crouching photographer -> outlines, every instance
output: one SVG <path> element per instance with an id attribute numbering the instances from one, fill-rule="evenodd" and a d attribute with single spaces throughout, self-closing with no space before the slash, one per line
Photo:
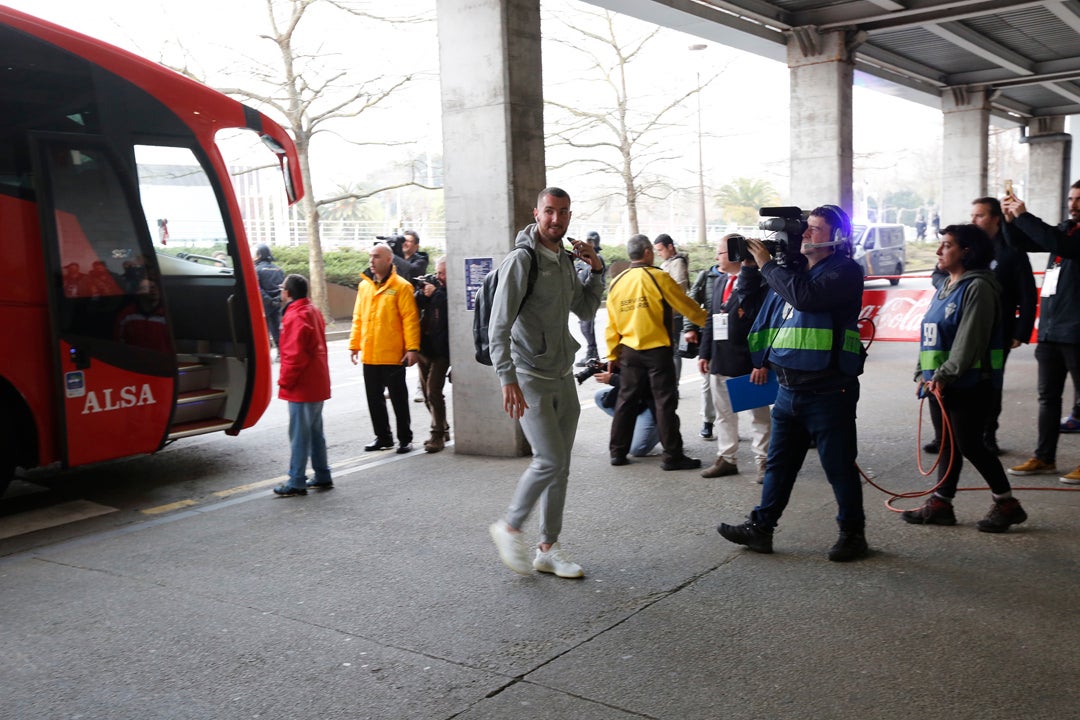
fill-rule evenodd
<path id="1" fill-rule="evenodd" d="M 635 457 L 644 457 L 649 455 L 659 443 L 659 434 L 656 423 L 655 412 L 652 406 L 652 395 L 646 392 L 643 400 L 640 400 L 629 448 L 629 455 Z M 587 373 L 605 386 L 595 393 L 595 405 L 613 418 L 620 389 L 620 372 L 606 370 L 607 363 L 600 361 L 593 361 L 585 370 L 575 375 L 580 385 L 589 376 L 583 377 Z"/>
<path id="2" fill-rule="evenodd" d="M 857 328 L 864 280 L 860 267 L 850 258 L 850 219 L 840 207 L 826 204 L 811 211 L 806 219 L 799 253 L 806 261 L 806 267 L 781 265 L 761 240 L 746 240 L 747 251 L 754 257 L 770 289 L 747 338 L 753 363 L 752 382 L 765 383 L 770 369 L 777 374 L 779 389 L 772 413 L 772 434 L 767 456 L 761 500 L 746 522 L 739 525 L 720 524 L 717 531 L 726 539 L 760 553 L 772 553 L 773 531 L 790 499 L 792 489 L 811 443 L 815 442 L 822 466 L 838 503 L 839 538 L 827 555 L 831 561 L 849 561 L 868 555 L 861 483 L 857 467 L 856 408 L 859 396 L 859 380 L 865 356 Z M 802 216 L 798 208 L 765 208 L 761 215 Z"/>

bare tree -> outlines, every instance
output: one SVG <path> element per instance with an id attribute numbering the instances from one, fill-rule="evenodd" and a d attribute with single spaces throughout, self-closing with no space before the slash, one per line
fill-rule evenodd
<path id="1" fill-rule="evenodd" d="M 309 270 L 312 301 L 330 320 L 320 228 L 320 208 L 347 200 L 363 200 L 392 189 L 410 186 L 429 188 L 409 176 L 396 183 L 362 192 L 352 190 L 339 192 L 332 197 L 317 199 L 313 197 L 310 152 L 312 140 L 320 132 L 329 132 L 343 121 L 353 120 L 375 107 L 385 103 L 398 91 L 414 80 L 414 76 L 356 78 L 351 70 L 334 68 L 327 63 L 335 55 L 321 47 L 306 49 L 296 36 L 311 7 L 321 4 L 374 23 L 395 24 L 425 22 L 424 18 L 379 16 L 366 11 L 367 4 L 342 0 L 265 0 L 270 31 L 258 36 L 275 44 L 280 61 L 280 67 L 258 67 L 254 80 L 267 90 L 258 93 L 249 86 L 217 87 L 220 91 L 275 110 L 282 116 L 296 143 L 303 182 L 307 191 L 299 204 L 309 250 Z M 356 145 L 377 145 L 408 144 L 381 139 L 374 142 L 352 142 Z"/>
<path id="2" fill-rule="evenodd" d="M 549 168 L 557 169 L 577 164 L 588 166 L 590 171 L 614 176 L 625 201 L 631 233 L 638 233 L 638 205 L 644 198 L 661 199 L 671 193 L 671 183 L 656 168 L 663 163 L 683 157 L 665 139 L 665 131 L 685 128 L 673 118 L 686 101 L 711 83 L 717 76 L 699 82 L 687 92 L 670 94 L 653 107 L 631 91 L 631 64 L 644 53 L 648 45 L 664 29 L 657 27 L 629 42 L 620 36 L 613 12 L 596 13 L 581 11 L 580 15 L 591 17 L 584 22 L 572 22 L 557 17 L 573 39 L 563 39 L 563 32 L 551 41 L 585 57 L 590 77 L 601 89 L 590 95 L 590 109 L 553 100 L 546 100 L 544 104 L 561 112 L 552 120 L 548 146 L 570 151 L 570 158 Z"/>

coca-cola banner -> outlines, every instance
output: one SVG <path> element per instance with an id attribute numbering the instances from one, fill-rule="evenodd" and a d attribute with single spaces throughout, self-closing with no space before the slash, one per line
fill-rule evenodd
<path id="1" fill-rule="evenodd" d="M 863 293 L 863 306 L 860 315 L 860 331 L 864 340 L 905 341 L 919 342 L 920 338 L 922 319 L 931 301 L 934 289 L 917 290 L 897 289 L 865 289 Z"/>
<path id="2" fill-rule="evenodd" d="M 921 321 L 936 290 L 930 289 L 919 290 L 891 289 L 864 289 L 862 310 L 860 314 L 860 334 L 863 340 L 888 341 L 902 341 L 919 342 L 921 333 Z M 1036 314 L 1036 330 L 1032 334 L 1029 342 L 1035 342 L 1038 328 L 1038 308 Z"/>

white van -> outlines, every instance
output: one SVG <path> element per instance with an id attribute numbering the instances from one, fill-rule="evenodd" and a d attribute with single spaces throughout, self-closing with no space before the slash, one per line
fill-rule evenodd
<path id="1" fill-rule="evenodd" d="M 864 276 L 890 276 L 889 283 L 896 286 L 899 282 L 899 275 L 903 274 L 906 262 L 905 227 L 899 224 L 882 224 L 873 223 L 852 226 L 853 259 L 863 268 Z"/>

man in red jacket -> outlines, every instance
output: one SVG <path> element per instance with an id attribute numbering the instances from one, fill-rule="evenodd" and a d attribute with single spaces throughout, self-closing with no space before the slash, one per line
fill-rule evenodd
<path id="1" fill-rule="evenodd" d="M 277 496 L 285 497 L 307 494 L 307 488 L 331 489 L 333 484 L 328 463 L 322 416 L 323 402 L 331 396 L 324 321 L 320 311 L 308 301 L 308 280 L 301 275 L 291 274 L 284 279 L 281 296 L 284 307 L 280 336 L 279 398 L 289 402 L 289 434 L 291 453 L 288 482 L 272 490 Z M 310 455 L 315 480 L 308 482 L 306 476 L 307 459 Z"/>

